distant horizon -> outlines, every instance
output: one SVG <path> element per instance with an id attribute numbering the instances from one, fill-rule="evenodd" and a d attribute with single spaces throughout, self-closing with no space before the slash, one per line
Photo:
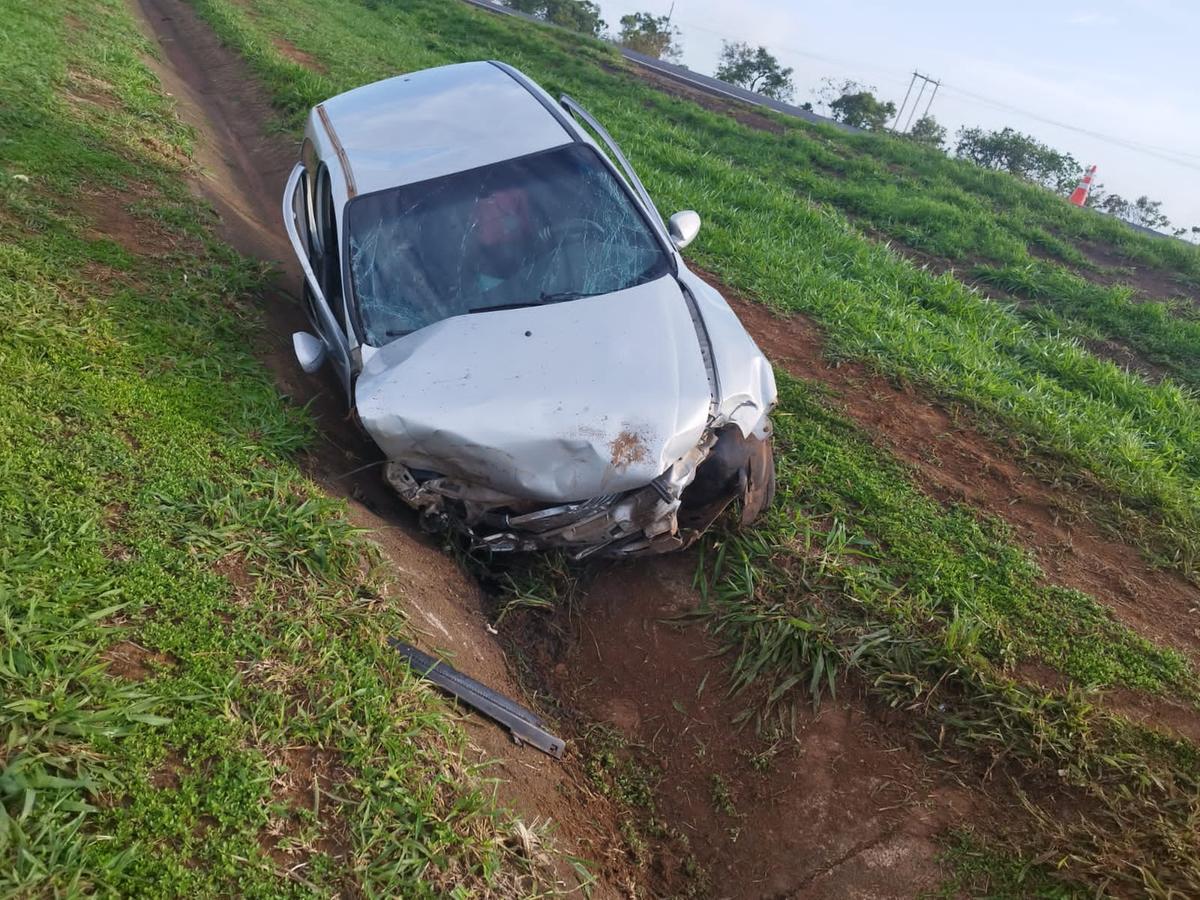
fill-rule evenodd
<path id="1" fill-rule="evenodd" d="M 744 0 L 735 7 L 709 0 L 597 0 L 612 35 L 618 34 L 620 16 L 637 10 L 663 16 L 674 6 L 673 23 L 681 30 L 682 64 L 708 76 L 717 69 L 723 39 L 764 46 L 793 71 L 795 106 L 808 102 L 824 114 L 814 94 L 823 77 L 854 80 L 875 88 L 877 96 L 900 107 L 915 69 L 942 82 L 930 112 L 946 129 L 950 148 L 960 127 L 1015 128 L 1075 158 L 1081 166 L 1098 165 L 1096 184 L 1133 202 L 1142 194 L 1159 201 L 1173 228 L 1200 225 L 1200 101 L 1179 76 L 1195 56 L 1194 40 L 1200 33 L 1200 5 L 1194 10 L 1175 0 L 1097 0 L 1086 7 L 1016 1 L 1003 10 L 962 8 L 945 0 L 932 0 L 913 13 L 876 0 L 797 9 L 786 0 Z"/>

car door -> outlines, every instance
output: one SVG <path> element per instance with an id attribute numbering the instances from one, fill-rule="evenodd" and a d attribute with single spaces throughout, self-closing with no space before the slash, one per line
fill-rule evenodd
<path id="1" fill-rule="evenodd" d="M 352 372 L 349 340 L 340 315 L 334 311 L 343 309 L 340 256 L 335 209 L 328 169 L 320 164 L 314 179 L 310 182 L 303 163 L 298 163 L 289 178 L 284 194 L 283 211 L 286 229 L 294 251 L 301 266 L 309 293 L 318 336 L 346 392 L 347 399 L 352 403 Z M 306 197 L 306 182 L 315 184 L 311 206 Z"/>

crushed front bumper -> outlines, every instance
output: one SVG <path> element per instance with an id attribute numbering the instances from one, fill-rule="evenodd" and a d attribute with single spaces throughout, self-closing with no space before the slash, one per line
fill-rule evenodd
<path id="1" fill-rule="evenodd" d="M 774 489 L 774 471 L 769 430 L 762 436 L 745 437 L 733 426 L 707 433 L 698 445 L 650 483 L 637 489 L 576 502 L 546 506 L 431 473 L 417 473 L 394 459 L 385 466 L 385 478 L 407 504 L 420 513 L 423 526 L 431 530 L 453 529 L 470 537 L 473 548 L 502 552 L 561 549 L 576 560 L 595 555 L 620 557 L 669 552 L 691 544 L 733 500 L 741 500 L 744 522 L 752 521 L 770 502 Z"/>

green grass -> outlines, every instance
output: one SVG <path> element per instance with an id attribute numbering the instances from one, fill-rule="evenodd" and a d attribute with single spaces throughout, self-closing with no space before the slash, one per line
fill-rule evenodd
<path id="1" fill-rule="evenodd" d="M 1095 274 L 1077 242 L 1103 242 L 1138 263 L 1169 271 L 1186 285 L 1200 274 L 1200 254 L 1183 244 L 1147 238 L 1028 185 L 887 138 L 855 137 L 781 121 L 783 135 L 755 131 L 613 72 L 617 57 L 602 44 L 475 11 L 451 0 L 352 2 L 331 10 L 310 0 L 256 0 L 252 15 L 233 0 L 194 0 L 199 11 L 258 70 L 293 129 L 310 105 L 340 90 L 390 74 L 466 59 L 501 58 L 525 70 L 553 93 L 569 92 L 590 107 L 619 139 L 663 208 L 698 208 L 706 224 L 690 255 L 731 286 L 780 312 L 810 314 L 825 328 L 830 354 L 866 360 L 874 369 L 956 402 L 1050 467 L 1054 476 L 1084 488 L 1092 509 L 1164 561 L 1195 577 L 1200 519 L 1200 407 L 1190 392 L 1170 382 L 1155 385 L 1091 354 L 1079 342 L 1098 335 L 1127 342 L 1191 383 L 1190 324 L 1178 309 L 1135 308 L 1127 291 L 1100 289 L 1070 273 Z M 1194 825 L 1200 804 L 1194 746 L 1133 727 L 1096 704 L 1094 690 L 1119 686 L 1197 703 L 1196 672 L 1182 657 L 1131 632 L 1090 596 L 1051 584 L 1005 526 L 962 506 L 942 507 L 916 488 L 908 472 L 827 407 L 809 386 L 781 377 L 778 504 L 761 529 L 717 536 L 708 544 L 699 575 L 708 599 L 702 615 L 729 652 L 735 686 L 748 698 L 744 720 L 775 731 L 798 699 L 818 700 L 852 672 L 877 700 L 902 709 L 933 755 L 960 774 L 1000 779 L 1022 829 L 994 849 L 961 849 L 953 868 L 963 889 L 1058 896 L 1112 884 L 1122 890 L 1195 892 L 1200 883 Z M 928 271 L 863 234 L 863 229 L 948 260 L 966 260 L 1026 302 L 1020 308 L 988 301 L 952 275 Z M 545 607 L 571 578 L 534 573 L 513 580 L 515 602 Z M 1066 691 L 1048 691 L 1013 680 L 1013 665 L 1033 658 L 1068 676 Z M 270 36 L 282 35 L 322 62 L 328 74 L 306 71 L 275 51 Z M 1062 815 L 1055 797 L 1070 797 L 1075 815 Z M 1034 265 L 1033 251 L 1058 261 Z"/>
<path id="2" fill-rule="evenodd" d="M 657 807 L 656 794 L 663 775 L 646 747 L 631 746 L 620 732 L 604 724 L 592 724 L 581 736 L 580 744 L 585 774 L 595 790 L 615 804 L 619 831 L 625 853 L 640 869 L 654 867 L 659 877 L 665 876 L 678 885 L 679 897 L 709 897 L 709 877 L 704 867 L 691 852 L 689 839 L 686 833 L 661 817 Z"/>
<path id="3" fill-rule="evenodd" d="M 1146 360 L 1167 367 L 1171 374 L 1193 388 L 1198 385 L 1195 361 L 1200 345 L 1194 320 L 1200 295 L 1200 249 L 1136 234 L 1087 211 L 1080 212 L 1046 192 L 1002 175 L 998 182 L 1016 188 L 1022 199 L 1009 206 L 987 189 L 994 179 L 981 178 L 976 166 L 946 159 L 921 147 L 902 154 L 903 142 L 879 137 L 846 139 L 859 155 L 846 159 L 812 152 L 811 141 L 791 137 L 785 145 L 791 152 L 769 157 L 770 176 L 815 201 L 830 204 L 868 230 L 949 265 L 966 265 L 978 282 L 999 287 L 1022 302 L 1032 320 L 1042 323 L 1047 334 L 1083 325 L 1099 339 L 1118 341 Z M 1136 302 L 1132 286 L 1101 284 L 1099 268 L 1065 235 L 1102 242 L 1131 262 L 1170 273 L 1177 282 L 1176 293 L 1190 292 L 1190 301 Z M 741 163 L 750 164 L 738 140 L 713 148 Z"/>
<path id="4" fill-rule="evenodd" d="M 971 270 L 973 277 L 983 284 L 996 287 L 1024 301 L 1022 312 L 1029 319 L 1040 322 L 1049 331 L 1070 334 L 1084 341 L 1115 341 L 1133 351 L 1139 359 L 1164 370 L 1166 374 L 1192 391 L 1200 387 L 1200 321 L 1197 317 L 1197 308 L 1187 301 L 1164 302 L 1135 300 L 1131 287 L 1119 284 L 1107 285 L 1095 284 L 1060 267 L 1031 261 L 1023 265 L 994 266 L 980 265 Z"/>
<path id="5" fill-rule="evenodd" d="M 1137 637 L 1087 594 L 1049 584 L 1035 562 L 1017 547 L 1006 524 L 980 518 L 974 510 L 960 505 L 945 507 L 916 488 L 901 467 L 871 446 L 855 428 L 826 410 L 808 387 L 785 376 L 780 378 L 782 413 L 776 417 L 777 463 L 781 501 L 760 532 L 818 556 L 833 555 L 863 563 L 843 590 L 852 592 L 861 577 L 863 590 L 856 598 L 868 612 L 891 621 L 943 621 L 954 624 L 959 640 L 998 668 L 1010 668 L 1023 659 L 1040 659 L 1085 686 L 1123 685 L 1200 701 L 1196 673 L 1180 655 Z M 774 643 L 787 619 L 786 610 L 767 616 L 756 607 L 750 617 L 764 629 L 747 633 L 734 677 L 739 684 L 752 682 L 780 649 Z M 823 533 L 822 522 L 839 522 L 846 526 Z M 804 625 L 796 622 L 799 631 L 785 640 L 804 639 Z"/>
<path id="6" fill-rule="evenodd" d="M 1082 266 L 1085 260 L 1071 241 L 1099 243 L 1129 261 L 1175 275 L 1182 285 L 1196 287 L 1200 278 L 1200 248 L 1188 243 L 1145 235 L 1113 218 L 1071 206 L 1060 197 L 1002 173 L 987 170 L 963 161 L 951 160 L 918 145 L 898 139 L 853 136 L 847 141 L 894 171 L 899 169 L 911 178 L 914 186 L 924 193 L 932 186 L 943 198 L 966 209 L 978 210 L 981 215 L 994 214 L 998 226 L 1020 240 L 1049 253 L 1069 265 Z M 1013 262 L 1018 260 L 992 256 L 996 261 Z"/>
<path id="7" fill-rule="evenodd" d="M 1038 866 L 1023 858 L 999 851 L 971 831 L 963 829 L 953 834 L 947 843 L 942 861 L 951 871 L 951 875 L 933 896 L 946 898 L 971 897 L 1020 900 L 1032 897 L 1060 900 L 1089 895 L 1053 879 L 1044 866 Z"/>
<path id="8" fill-rule="evenodd" d="M 49 0 L 6 10 L 4 54 L 0 54 L 0 374 L 0 896 L 284 896 L 316 893 L 420 896 L 523 895 L 536 889 L 534 865 L 509 846 L 513 821 L 497 810 L 483 773 L 463 759 L 464 740 L 445 704 L 409 674 L 383 642 L 406 628 L 377 551 L 297 468 L 292 455 L 313 436 L 307 415 L 282 401 L 264 368 L 248 351 L 263 341 L 254 299 L 264 273 L 209 238 L 212 215 L 189 196 L 184 177 L 191 138 L 141 59 L 148 49 L 121 0 Z M 92 214 L 129 222 L 144 243 L 145 253 L 102 232 Z"/>

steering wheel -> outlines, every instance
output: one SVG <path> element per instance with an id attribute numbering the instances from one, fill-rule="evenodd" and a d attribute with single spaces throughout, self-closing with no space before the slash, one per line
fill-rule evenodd
<path id="1" fill-rule="evenodd" d="M 569 238 L 578 238 L 580 243 L 584 243 L 593 238 L 602 242 L 609 234 L 604 227 L 593 218 L 575 218 L 552 230 L 550 240 L 560 245 L 568 242 Z"/>
<path id="2" fill-rule="evenodd" d="M 553 227 L 542 238 L 531 281 L 545 285 L 550 293 L 560 290 L 573 290 L 579 288 L 579 284 L 563 283 L 574 280 L 569 276 L 564 280 L 559 272 L 565 273 L 572 269 L 582 271 L 595 247 L 603 243 L 608 236 L 604 228 L 593 218 L 573 218 Z"/>

